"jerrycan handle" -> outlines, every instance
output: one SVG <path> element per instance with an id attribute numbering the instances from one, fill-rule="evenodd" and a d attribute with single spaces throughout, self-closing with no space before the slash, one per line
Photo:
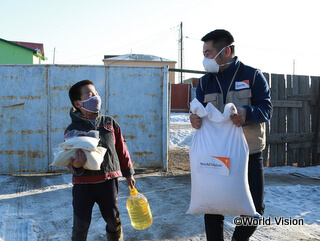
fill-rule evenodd
<path id="1" fill-rule="evenodd" d="M 129 185 L 130 193 L 130 195 L 134 195 L 138 194 L 138 193 L 137 189 L 133 186 L 133 187 L 132 189 Z"/>

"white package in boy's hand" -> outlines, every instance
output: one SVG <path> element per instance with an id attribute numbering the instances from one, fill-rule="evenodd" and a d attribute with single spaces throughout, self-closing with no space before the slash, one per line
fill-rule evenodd
<path id="1" fill-rule="evenodd" d="M 191 103 L 191 112 L 202 118 L 202 123 L 201 128 L 197 130 L 192 140 L 189 154 L 191 167 L 191 199 L 188 214 L 211 214 L 234 215 L 256 215 L 256 212 L 248 185 L 247 169 L 249 152 L 247 143 L 241 127 L 235 127 L 229 116 L 238 112 L 233 103 L 226 104 L 223 114 L 210 103 L 205 107 L 195 98 Z"/>
<path id="2" fill-rule="evenodd" d="M 90 151 L 95 151 L 97 150 L 97 146 L 99 142 L 99 139 L 91 137 L 85 136 L 74 136 L 76 137 L 71 137 L 66 139 L 63 143 L 59 144 L 59 147 L 63 149 L 69 150 L 75 148 Z"/>
<path id="3" fill-rule="evenodd" d="M 51 165 L 55 166 L 62 167 L 70 165 L 69 160 L 70 157 L 75 158 L 77 149 L 82 149 L 86 157 L 87 161 L 83 167 L 89 170 L 100 170 L 101 163 L 103 162 L 105 153 L 106 153 L 107 149 L 103 147 L 97 146 L 100 140 L 98 131 L 91 131 L 87 132 L 81 131 L 73 130 L 65 134 L 66 138 L 64 142 L 59 144 L 59 148 L 54 153 L 54 160 Z"/>

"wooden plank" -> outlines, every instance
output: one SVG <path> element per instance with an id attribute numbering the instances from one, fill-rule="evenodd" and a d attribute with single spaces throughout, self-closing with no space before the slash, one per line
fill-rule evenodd
<path id="1" fill-rule="evenodd" d="M 293 101 L 283 100 L 285 101 L 279 100 L 274 100 L 273 102 L 272 100 L 273 107 L 284 108 L 302 108 L 303 106 L 303 102 L 301 101 Z"/>
<path id="2" fill-rule="evenodd" d="M 287 100 L 294 101 L 294 100 L 301 101 L 315 101 L 317 96 L 316 94 L 306 94 L 308 95 L 303 94 L 299 94 L 291 95 L 291 94 L 287 96 Z"/>
<path id="3" fill-rule="evenodd" d="M 310 142 L 313 140 L 314 134 L 315 133 L 271 133 L 267 135 L 267 143 L 271 144 L 290 143 L 290 144 L 293 143 Z"/>
<path id="4" fill-rule="evenodd" d="M 318 131 L 319 131 L 320 127 L 319 128 L 320 122 L 320 77 L 311 77 L 311 88 L 312 94 L 316 95 L 317 102 L 316 100 L 315 103 L 316 105 L 312 107 L 311 113 L 312 127 L 312 131 L 315 132 L 315 136 L 312 149 L 312 165 L 319 165 L 320 163 L 320 155 L 317 147 L 319 144 L 319 137 L 320 135 Z"/>
<path id="5" fill-rule="evenodd" d="M 291 132 L 294 133 L 299 133 L 301 132 L 300 127 L 300 121 L 301 111 L 298 110 L 300 109 L 293 109 L 292 115 L 292 119 L 289 121 L 292 121 L 292 128 Z M 299 76 L 295 76 L 294 74 L 292 81 L 292 94 L 295 95 L 299 94 Z M 299 163 L 299 160 L 301 160 L 300 155 L 300 149 L 295 149 L 294 151 L 293 149 L 292 162 L 293 163 Z M 287 145 L 290 146 L 290 144 Z M 299 165 L 301 165 L 300 163 Z"/>
<path id="6" fill-rule="evenodd" d="M 284 75 L 278 75 L 278 82 L 279 94 L 278 99 L 283 101 L 284 100 L 286 99 L 286 91 L 285 87 L 286 85 L 286 81 Z M 281 133 L 286 132 L 286 108 L 280 108 L 279 112 L 279 116 L 278 121 L 279 121 L 278 128 L 278 132 Z M 286 145 L 284 144 L 278 144 L 277 149 L 278 147 L 278 156 L 277 165 L 280 166 L 285 166 L 286 164 Z"/>
<path id="7" fill-rule="evenodd" d="M 271 95 L 271 99 L 276 101 L 280 100 L 285 100 L 285 80 L 284 75 L 271 74 L 271 89 L 272 87 Z M 282 133 L 286 131 L 286 108 L 275 108 L 273 113 L 273 117 L 271 123 L 270 133 Z M 286 155 L 285 144 L 279 143 L 281 144 L 270 144 L 270 166 L 284 166 L 286 161 Z"/>
<path id="8" fill-rule="evenodd" d="M 294 108 L 288 108 L 287 113 L 287 131 L 288 133 L 292 133 L 293 131 L 293 118 Z M 287 96 L 292 96 L 293 94 L 293 78 L 291 75 L 287 75 Z M 296 151 L 287 149 L 287 164 L 288 166 L 292 166 L 294 162 L 294 154 L 295 152 Z M 289 146 L 288 144 L 287 147 Z"/>
<path id="9" fill-rule="evenodd" d="M 302 143 L 298 143 L 290 145 L 290 150 L 291 148 L 294 149 L 300 148 L 303 149 L 309 149 L 314 147 L 314 143 L 312 142 L 306 142 Z M 318 145 L 315 150 L 318 153 L 320 153 L 320 145 Z"/>
<path id="10" fill-rule="evenodd" d="M 304 133 L 311 132 L 311 124 L 310 126 L 311 121 L 310 118 L 311 114 L 310 110 L 309 101 L 305 100 L 303 102 L 303 108 L 299 110 L 301 111 L 301 115 L 300 130 Z M 311 148 L 307 149 L 303 148 L 305 149 L 301 149 L 300 154 L 300 158 L 301 158 L 298 163 L 298 166 L 310 166 L 311 162 L 311 155 L 312 151 Z M 309 80 L 309 76 L 299 76 L 299 87 L 300 93 L 305 95 L 310 94 Z"/>

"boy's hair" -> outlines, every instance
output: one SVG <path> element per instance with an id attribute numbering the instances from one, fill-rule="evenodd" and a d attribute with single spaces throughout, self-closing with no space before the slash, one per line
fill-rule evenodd
<path id="1" fill-rule="evenodd" d="M 213 44 L 213 48 L 214 47 L 219 51 L 223 48 L 229 45 L 231 45 L 234 41 L 234 39 L 230 32 L 226 31 L 228 30 L 221 29 L 217 29 L 217 30 L 212 31 L 205 35 L 205 36 L 200 40 L 205 42 L 210 41 L 212 40 Z M 232 55 L 234 52 L 234 45 L 230 46 Z"/>
<path id="2" fill-rule="evenodd" d="M 89 85 L 93 85 L 93 82 L 89 80 L 83 80 L 78 82 L 71 87 L 69 91 L 69 97 L 71 102 L 74 108 L 75 107 L 78 111 L 79 109 L 74 105 L 74 101 L 81 100 L 81 88 L 84 86 Z"/>

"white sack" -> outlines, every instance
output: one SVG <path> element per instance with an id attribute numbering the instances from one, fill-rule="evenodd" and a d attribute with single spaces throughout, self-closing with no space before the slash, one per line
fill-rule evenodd
<path id="1" fill-rule="evenodd" d="M 58 149 L 54 154 L 54 160 L 51 164 L 51 165 L 61 167 L 65 167 L 69 165 L 69 159 L 70 157 L 75 158 L 77 149 L 63 150 L 65 149 L 58 148 Z"/>
<path id="2" fill-rule="evenodd" d="M 85 133 L 91 136 L 74 136 L 66 138 L 64 142 L 60 144 L 58 149 L 55 153 L 54 161 L 51 165 L 62 167 L 69 166 L 69 157 L 75 158 L 77 149 L 82 149 L 86 156 L 87 160 L 83 168 L 91 170 L 100 170 L 101 163 L 103 162 L 105 153 L 106 153 L 107 148 L 97 146 L 99 142 L 99 138 L 93 137 L 96 133 L 92 132 Z M 80 134 L 83 135 L 84 133 L 75 130 L 67 134 L 67 136 Z"/>
<path id="3" fill-rule="evenodd" d="M 85 169 L 94 170 L 100 170 L 101 163 L 102 163 L 104 159 L 104 155 L 105 155 L 107 149 L 103 147 L 97 147 L 97 151 L 92 152 L 83 150 L 87 158 L 87 160 L 84 166 Z"/>
<path id="4" fill-rule="evenodd" d="M 86 156 L 87 160 L 84 166 L 82 166 L 86 169 L 91 170 L 100 170 L 101 163 L 102 163 L 107 149 L 103 147 L 97 147 L 97 151 L 91 151 L 83 150 Z M 65 167 L 69 165 L 69 159 L 70 157 L 75 158 L 76 154 L 77 148 L 74 148 L 69 150 L 65 150 L 60 148 L 54 159 L 53 163 L 51 165 L 57 166 L 60 167 Z"/>
<path id="5" fill-rule="evenodd" d="M 99 140 L 100 139 L 87 136 L 74 136 L 76 137 L 72 137 L 65 139 L 65 141 L 63 143 L 59 144 L 59 147 L 63 149 L 70 149 L 74 148 L 81 149 L 89 151 L 95 151 L 98 149 L 96 148 L 99 142 Z"/>
<path id="6" fill-rule="evenodd" d="M 195 98 L 191 103 L 191 110 L 193 114 L 196 114 L 202 118 L 202 124 L 201 129 L 197 130 L 192 140 L 189 154 L 191 167 L 191 199 L 189 207 L 188 214 L 211 214 L 234 215 L 256 215 L 256 212 L 249 188 L 247 176 L 248 157 L 249 153 L 248 146 L 243 132 L 242 127 L 236 127 L 231 120 L 229 116 L 237 112 L 236 108 L 233 103 L 226 104 L 223 114 L 210 103 L 207 104 L 206 108 Z"/>

